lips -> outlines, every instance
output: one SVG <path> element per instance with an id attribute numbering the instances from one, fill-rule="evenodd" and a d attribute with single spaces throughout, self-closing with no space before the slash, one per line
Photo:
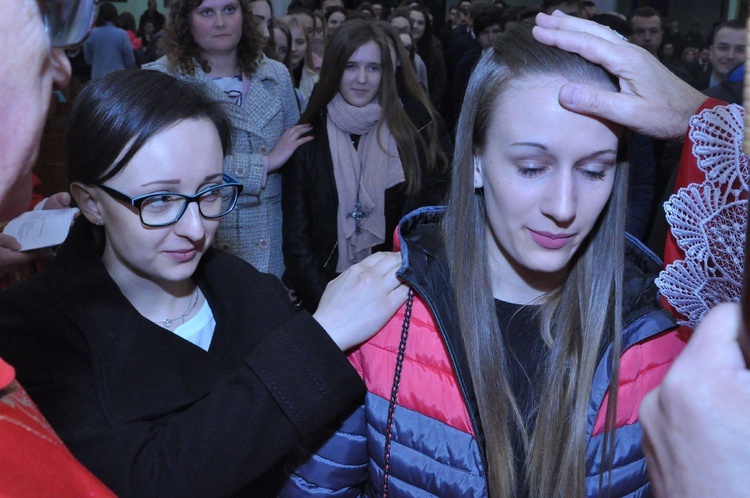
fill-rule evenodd
<path id="1" fill-rule="evenodd" d="M 549 232 L 537 231 L 529 229 L 530 234 L 532 238 L 537 244 L 546 249 L 555 250 L 560 249 L 567 245 L 573 238 L 575 234 L 560 233 L 554 234 Z"/>
<path id="2" fill-rule="evenodd" d="M 195 258 L 198 253 L 197 249 L 186 249 L 184 250 L 165 251 L 167 254 L 178 262 L 186 262 L 190 261 Z"/>

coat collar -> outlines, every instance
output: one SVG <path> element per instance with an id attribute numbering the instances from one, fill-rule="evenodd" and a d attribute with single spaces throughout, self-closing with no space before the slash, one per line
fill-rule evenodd
<path id="1" fill-rule="evenodd" d="M 234 127 L 258 136 L 265 136 L 264 128 L 273 117 L 282 111 L 282 101 L 279 95 L 279 89 L 282 85 L 279 69 L 274 66 L 278 63 L 261 54 L 257 68 L 250 78 L 245 87 L 242 106 L 232 105 L 227 105 L 225 109 L 229 115 Z M 183 73 L 165 55 L 157 61 L 143 67 L 147 69 L 154 69 L 165 72 L 187 81 L 196 81 L 204 84 L 204 89 L 215 101 L 229 101 L 228 97 L 212 82 L 210 77 L 204 72 L 198 60 L 193 58 L 195 74 L 191 76 Z"/>
<path id="2" fill-rule="evenodd" d="M 249 312 L 240 306 L 232 307 L 231 289 L 217 284 L 218 276 L 226 271 L 225 255 L 210 249 L 204 257 L 195 276 L 213 311 L 217 324 L 211 346 L 208 353 L 148 320 L 136 311 L 109 275 L 97 250 L 95 227 L 80 216 L 47 273 L 52 288 L 59 298 L 63 309 L 88 342 L 98 396 L 108 417 L 115 423 L 157 418 L 173 412 L 176 407 L 189 405 L 207 394 L 216 382 L 216 378 L 241 363 L 246 344 L 235 344 L 234 331 L 242 330 L 241 323 L 250 319 Z"/>

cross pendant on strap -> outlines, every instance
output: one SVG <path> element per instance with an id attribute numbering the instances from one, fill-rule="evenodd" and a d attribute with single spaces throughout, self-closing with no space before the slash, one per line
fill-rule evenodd
<path id="1" fill-rule="evenodd" d="M 370 211 L 363 211 L 363 207 L 361 203 L 357 201 L 354 206 L 354 211 L 348 214 L 348 216 L 354 219 L 356 228 L 355 230 L 357 234 L 361 234 L 361 225 L 364 219 L 369 217 Z"/>

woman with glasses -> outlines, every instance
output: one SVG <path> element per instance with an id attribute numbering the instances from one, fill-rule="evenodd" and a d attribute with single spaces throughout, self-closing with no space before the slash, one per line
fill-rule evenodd
<path id="1" fill-rule="evenodd" d="M 244 259 L 260 270 L 281 277 L 284 269 L 282 251 L 281 177 L 278 171 L 299 145 L 312 138 L 303 136 L 311 129 L 306 125 L 295 126 L 299 113 L 289 72 L 283 65 L 263 55 L 264 40 L 256 24 L 249 0 L 179 0 L 172 3 L 167 31 L 168 55 L 143 68 L 161 71 L 182 79 L 201 83 L 215 100 L 233 103 L 229 111 L 232 127 L 232 154 L 227 157 L 223 170 L 244 186 L 235 210 L 226 217 L 217 234 L 216 246 Z"/>
<path id="2" fill-rule="evenodd" d="M 401 259 L 393 254 L 375 255 L 332 284 L 315 316 L 295 311 L 280 280 L 260 272 L 242 260 L 211 247 L 219 222 L 234 206 L 243 187 L 223 173 L 224 158 L 230 151 L 231 124 L 220 105 L 196 87 L 155 71 L 113 72 L 85 87 L 72 110 L 68 145 L 71 192 L 82 212 L 47 271 L 0 294 L 0 349 L 62 440 L 83 464 L 120 496 L 225 496 L 241 493 L 262 496 L 271 478 L 263 477 L 297 440 L 311 435 L 363 394 L 363 385 L 342 352 L 373 334 L 406 298 L 406 292 L 394 276 Z M 150 92 L 132 92 L 140 86 Z"/>

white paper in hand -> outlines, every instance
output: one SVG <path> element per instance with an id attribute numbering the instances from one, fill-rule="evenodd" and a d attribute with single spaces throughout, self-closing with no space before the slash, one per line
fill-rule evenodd
<path id="1" fill-rule="evenodd" d="M 13 237 L 21 244 L 21 251 L 29 250 L 58 245 L 64 241 L 70 229 L 74 216 L 78 212 L 78 208 L 65 208 L 63 209 L 56 209 L 32 211 L 26 212 L 9 222 L 2 232 Z"/>

